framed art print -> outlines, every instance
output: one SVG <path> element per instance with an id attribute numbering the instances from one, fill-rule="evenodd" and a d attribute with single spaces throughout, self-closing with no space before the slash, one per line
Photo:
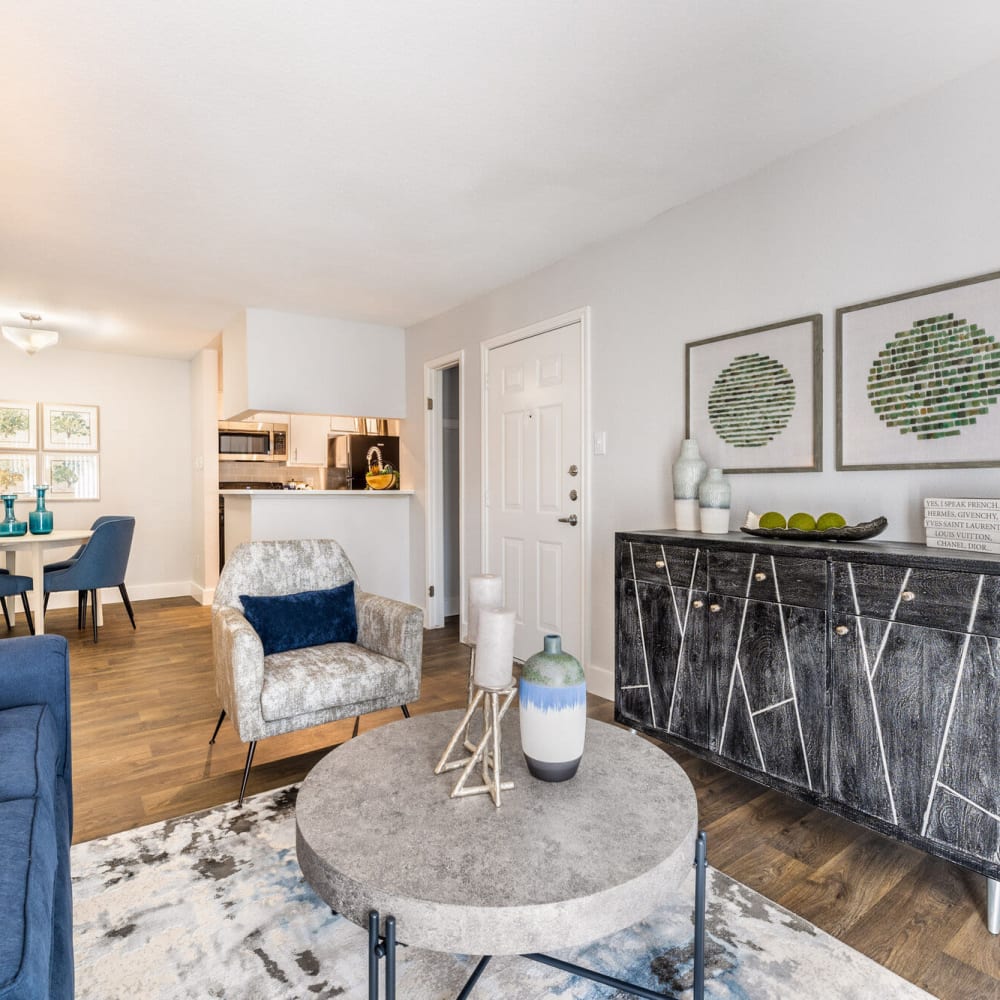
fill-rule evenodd
<path id="1" fill-rule="evenodd" d="M 849 470 L 1000 466 L 1000 271 L 838 309 L 836 315 L 837 469 Z"/>
<path id="2" fill-rule="evenodd" d="M 98 427 L 98 407 L 93 405 L 42 403 L 43 449 L 50 450 L 97 451 L 99 446 Z"/>
<path id="3" fill-rule="evenodd" d="M 822 422 L 822 316 L 816 314 L 686 344 L 686 436 L 697 440 L 703 454 L 727 473 L 804 472 L 821 470 Z"/>
<path id="4" fill-rule="evenodd" d="M 37 446 L 37 415 L 38 407 L 36 403 L 0 401 L 0 452 L 12 449 L 36 450 Z"/>
<path id="5" fill-rule="evenodd" d="M 37 481 L 37 454 L 0 453 L 0 494 L 15 494 L 22 497 L 32 495 Z"/>
<path id="6" fill-rule="evenodd" d="M 99 458 L 98 454 L 56 453 L 44 453 L 45 480 L 49 485 L 48 499 L 53 500 L 93 500 L 100 499 L 100 487 Z"/>

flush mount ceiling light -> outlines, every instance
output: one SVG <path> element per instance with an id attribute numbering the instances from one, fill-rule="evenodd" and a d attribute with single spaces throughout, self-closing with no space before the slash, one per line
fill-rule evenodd
<path id="1" fill-rule="evenodd" d="M 20 316 L 29 323 L 29 328 L 2 326 L 2 333 L 4 338 L 30 355 L 58 343 L 59 335 L 57 331 L 41 329 L 34 327 L 34 323 L 41 320 L 41 315 L 21 311 Z"/>

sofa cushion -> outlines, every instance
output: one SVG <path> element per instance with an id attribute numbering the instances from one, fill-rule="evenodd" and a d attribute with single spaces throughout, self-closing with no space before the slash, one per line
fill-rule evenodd
<path id="1" fill-rule="evenodd" d="M 353 580 L 332 589 L 308 591 L 285 595 L 263 596 L 240 595 L 244 615 L 261 638 L 265 656 L 276 653 L 329 643 L 355 643 L 357 638 L 357 621 Z"/>
<path id="2" fill-rule="evenodd" d="M 0 934 L 0 997 L 4 1000 L 31 1000 L 50 996 L 49 986 L 53 931 L 53 913 L 58 840 L 51 801 L 35 797 L 0 802 L 0 898 L 3 902 L 3 930 Z"/>
<path id="3" fill-rule="evenodd" d="M 30 797 L 39 794 L 51 801 L 56 774 L 59 740 L 53 715 L 46 705 L 28 705 L 0 710 L 0 761 L 4 762 L 0 770 L 0 801 Z"/>
<path id="4" fill-rule="evenodd" d="M 344 643 L 334 643 L 266 656 L 264 660 L 264 675 L 261 693 L 261 712 L 265 720 L 272 721 L 306 713 L 322 711 L 333 706 L 343 706 L 351 715 L 350 706 L 376 701 L 395 703 L 389 696 L 409 689 L 409 667 L 402 663 L 356 645 Z M 407 698 L 400 696 L 398 704 Z"/>

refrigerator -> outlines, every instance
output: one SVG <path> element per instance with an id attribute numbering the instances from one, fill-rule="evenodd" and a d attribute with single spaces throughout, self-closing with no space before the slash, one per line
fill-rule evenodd
<path id="1" fill-rule="evenodd" d="M 334 482 L 347 484 L 341 487 L 354 490 L 379 489 L 399 490 L 399 437 L 394 435 L 346 434 L 331 436 L 328 441 L 328 485 L 331 489 Z"/>

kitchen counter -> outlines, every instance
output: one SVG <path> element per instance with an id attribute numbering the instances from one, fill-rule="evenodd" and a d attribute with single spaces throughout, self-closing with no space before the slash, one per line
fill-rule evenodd
<path id="1" fill-rule="evenodd" d="M 252 540 L 273 540 L 331 538 L 340 542 L 356 570 L 361 588 L 371 593 L 413 603 L 422 603 L 422 598 L 410 594 L 410 507 L 408 500 L 415 491 L 228 489 L 219 491 L 225 506 L 225 554 L 227 558 L 238 544 Z"/>

